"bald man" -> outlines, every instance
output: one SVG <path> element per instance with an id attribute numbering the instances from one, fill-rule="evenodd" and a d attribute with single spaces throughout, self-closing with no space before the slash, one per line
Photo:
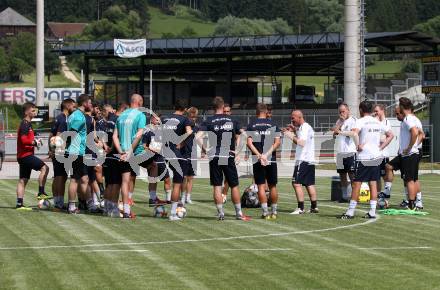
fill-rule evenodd
<path id="1" fill-rule="evenodd" d="M 303 113 L 299 110 L 294 110 L 291 114 L 292 123 L 286 128 L 283 131 L 286 137 L 291 139 L 296 144 L 295 167 L 292 180 L 292 184 L 297 198 L 298 206 L 291 214 L 296 215 L 304 214 L 304 194 L 302 186 L 305 186 L 311 202 L 311 207 L 308 213 L 319 213 L 319 210 L 317 206 L 317 194 L 315 186 L 315 153 L 314 130 L 304 119 Z"/>
<path id="2" fill-rule="evenodd" d="M 118 117 L 113 135 L 113 142 L 120 159 L 118 168 L 114 170 L 119 170 L 122 177 L 121 182 L 121 189 L 123 205 L 123 218 L 134 218 L 130 205 L 130 191 L 133 187 L 134 180 L 131 176 L 136 176 L 128 161 L 130 155 L 132 154 L 136 155 L 141 154 L 144 150 L 143 146 L 139 142 L 142 136 L 144 128 L 146 127 L 146 115 L 138 109 L 143 106 L 143 97 L 137 94 L 131 95 L 130 108 L 126 110 Z"/>

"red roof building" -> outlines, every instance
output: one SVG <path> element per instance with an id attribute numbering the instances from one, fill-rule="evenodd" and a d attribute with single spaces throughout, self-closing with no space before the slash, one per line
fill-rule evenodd
<path id="1" fill-rule="evenodd" d="M 62 39 L 67 38 L 74 35 L 81 34 L 86 26 L 87 26 L 87 23 L 71 23 L 51 22 L 47 22 L 48 29 L 47 32 L 47 37 L 50 38 Z"/>

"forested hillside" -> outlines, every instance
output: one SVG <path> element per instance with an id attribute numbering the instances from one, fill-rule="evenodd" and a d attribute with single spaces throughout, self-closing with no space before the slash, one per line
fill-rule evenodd
<path id="1" fill-rule="evenodd" d="M 127 0 L 45 0 L 45 7 L 46 21 L 83 22 L 90 22 L 101 18 L 105 10 L 114 5 L 124 5 L 128 11 L 132 10 L 137 12 L 143 23 L 149 23 L 151 12 L 148 5 L 152 5 L 157 7 L 167 14 L 174 15 L 178 4 L 190 6 L 196 15 L 202 21 L 216 22 L 228 15 L 242 18 L 272 20 L 280 18 L 286 21 L 293 32 L 304 32 L 341 31 L 343 27 L 343 0 L 278 0 L 274 1 L 264 0 Z M 367 16 L 367 26 L 369 31 L 399 31 L 417 28 L 423 30 L 440 34 L 440 1 L 436 0 L 366 0 Z M 0 0 L 0 10 L 10 6 L 31 19 L 35 19 L 35 0 Z"/>

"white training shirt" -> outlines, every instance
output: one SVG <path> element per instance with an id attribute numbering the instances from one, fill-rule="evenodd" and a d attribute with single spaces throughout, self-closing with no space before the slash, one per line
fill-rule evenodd
<path id="1" fill-rule="evenodd" d="M 420 120 L 416 117 L 417 119 L 417 126 L 419 129 L 419 130 L 423 131 L 423 126 Z M 422 141 L 417 147 L 418 149 L 422 149 L 423 143 L 422 145 Z M 419 141 L 420 140 L 417 140 L 417 144 Z"/>
<path id="2" fill-rule="evenodd" d="M 352 137 L 348 136 L 344 136 L 339 134 L 336 138 L 337 138 L 338 148 L 338 153 L 356 153 L 356 146 L 354 141 Z M 348 119 L 344 120 L 342 126 L 340 127 L 340 131 L 343 132 L 350 132 L 355 125 L 357 119 L 351 116 Z"/>
<path id="3" fill-rule="evenodd" d="M 310 163 L 315 163 L 315 151 L 314 132 L 313 128 L 307 123 L 305 122 L 297 129 L 296 133 L 298 140 L 303 140 L 305 143 L 303 147 L 297 144 L 296 149 L 295 159 L 296 163 L 302 161 Z"/>
<path id="4" fill-rule="evenodd" d="M 386 130 L 385 132 L 391 131 L 391 125 L 390 121 L 386 118 L 382 121 L 378 121 L 380 122 L 385 126 Z M 382 151 L 382 156 L 386 158 L 388 158 L 390 157 L 390 153 L 388 147 L 390 146 L 386 146 Z M 385 135 L 381 135 L 381 143 L 383 143 L 385 139 L 384 138 Z"/>
<path id="5" fill-rule="evenodd" d="M 357 153 L 356 159 L 360 161 L 364 161 L 382 159 L 383 157 L 380 148 L 381 135 L 388 131 L 389 131 L 380 121 L 375 118 L 371 116 L 366 116 L 357 120 L 355 125 L 353 129 L 359 129 L 359 144 L 363 146 L 363 150 Z"/>
<path id="6" fill-rule="evenodd" d="M 411 140 L 411 129 L 415 127 L 418 128 L 422 128 L 421 123 L 419 119 L 414 115 L 410 115 L 406 116 L 402 122 L 401 121 L 400 132 L 399 153 L 403 156 L 408 156 L 414 154 L 418 154 L 418 148 L 419 146 L 417 145 L 418 139 L 415 143 L 407 155 L 404 155 L 403 152 L 409 145 Z"/>

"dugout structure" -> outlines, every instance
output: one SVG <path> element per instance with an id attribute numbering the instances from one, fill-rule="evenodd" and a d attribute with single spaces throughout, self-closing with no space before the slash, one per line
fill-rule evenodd
<path id="1" fill-rule="evenodd" d="M 422 63 L 422 92 L 426 95 L 429 100 L 430 116 L 430 124 L 433 129 L 430 136 L 433 140 L 432 144 L 440 144 L 440 133 L 438 128 L 440 128 L 440 114 L 437 113 L 440 112 L 440 55 L 438 56 L 434 56 L 424 57 L 421 59 Z M 433 162 L 440 162 L 440 146 L 432 146 L 431 151 L 432 156 L 433 154 Z"/>
<path id="2" fill-rule="evenodd" d="M 296 88 L 297 76 L 325 76 L 343 79 L 344 69 L 344 35 L 340 33 L 324 33 L 317 34 L 279 35 L 259 36 L 150 39 L 146 40 L 147 51 L 145 56 L 139 57 L 127 65 L 127 61 L 118 58 L 114 55 L 113 40 L 103 41 L 89 41 L 73 40 L 55 44 L 53 49 L 61 55 L 72 55 L 79 54 L 84 56 L 85 92 L 90 93 L 90 61 L 94 59 L 103 60 L 114 60 L 110 63 L 104 63 L 96 68 L 97 72 L 123 79 L 134 83 L 127 95 L 135 91 L 143 95 L 148 95 L 148 71 L 153 70 L 155 79 L 172 79 L 179 78 L 189 82 L 215 80 L 224 83 L 223 95 L 229 104 L 235 104 L 234 87 L 234 81 L 263 76 L 291 76 L 290 88 Z M 403 54 L 423 56 L 437 55 L 440 39 L 415 31 L 398 32 L 367 33 L 365 37 L 366 55 Z M 296 89 L 290 89 L 291 106 L 296 108 Z M 177 86 L 172 86 L 170 104 L 175 102 Z M 153 105 L 157 106 L 160 96 L 156 95 L 153 99 Z"/>

